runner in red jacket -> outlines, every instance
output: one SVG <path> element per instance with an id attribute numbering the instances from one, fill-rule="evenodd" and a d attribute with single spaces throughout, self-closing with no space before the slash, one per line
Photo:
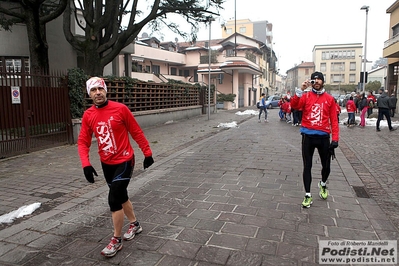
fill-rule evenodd
<path id="1" fill-rule="evenodd" d="M 108 202 L 111 211 L 114 230 L 113 236 L 110 242 L 100 253 L 107 257 L 113 257 L 122 247 L 122 229 L 124 222 L 124 214 L 129 219 L 130 223 L 128 231 L 123 236 L 124 240 L 132 240 L 134 236 L 142 231 L 142 227 L 136 219 L 132 204 L 128 196 L 127 188 L 131 178 L 135 162 L 134 159 L 134 151 L 129 140 L 129 134 L 138 145 L 145 157 L 143 165 L 145 169 L 153 164 L 152 152 L 145 136 L 129 109 L 123 104 L 106 100 L 107 88 L 103 79 L 95 77 L 88 79 L 86 86 L 87 92 L 93 101 L 93 106 L 86 110 L 82 119 L 82 124 L 78 140 L 78 151 L 85 176 L 88 182 L 94 183 L 93 173 L 97 177 L 97 173 L 90 163 L 89 157 L 89 153 L 92 141 L 92 134 L 97 139 L 98 151 L 105 179 L 109 187 Z"/>
<path id="2" fill-rule="evenodd" d="M 322 166 L 321 175 L 322 179 L 318 184 L 320 189 L 319 196 L 323 199 L 327 199 L 328 193 L 326 183 L 330 173 L 330 169 L 331 157 L 334 156 L 334 149 L 338 147 L 339 135 L 339 129 L 335 99 L 324 90 L 324 75 L 320 72 L 316 72 L 311 75 L 311 81 L 308 80 L 302 83 L 301 89 L 297 89 L 295 96 L 291 98 L 291 105 L 293 109 L 303 109 L 302 120 L 302 124 L 300 130 L 302 137 L 302 141 L 303 175 L 303 180 L 306 194 L 302 203 L 303 207 L 309 208 L 312 203 L 311 188 L 312 175 L 311 174 L 314 150 L 317 148 L 319 153 Z M 311 84 L 312 88 L 308 93 L 304 94 L 304 90 L 308 88 Z M 330 144 L 330 133 L 332 140 Z"/>

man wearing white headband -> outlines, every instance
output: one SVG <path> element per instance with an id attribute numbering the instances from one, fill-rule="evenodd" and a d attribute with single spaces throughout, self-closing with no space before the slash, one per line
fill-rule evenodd
<path id="1" fill-rule="evenodd" d="M 142 231 L 142 227 L 136 219 L 132 204 L 128 196 L 127 188 L 131 178 L 135 164 L 133 147 L 131 145 L 129 139 L 129 133 L 143 153 L 145 158 L 143 165 L 144 169 L 150 167 L 154 162 L 149 144 L 143 132 L 129 109 L 123 104 L 116 102 L 107 100 L 107 86 L 102 78 L 92 77 L 86 83 L 87 93 L 93 101 L 93 106 L 85 111 L 82 120 L 82 124 L 78 140 L 78 151 L 85 176 L 88 182 L 94 183 L 94 178 L 93 174 L 97 177 L 97 173 L 91 164 L 89 158 L 89 154 L 93 133 L 97 139 L 98 151 L 105 179 L 109 187 L 108 203 L 111 211 L 114 230 L 113 236 L 110 243 L 100 253 L 107 257 L 113 257 L 118 251 L 122 249 L 122 229 L 124 221 L 124 214 L 129 219 L 130 223 L 129 229 L 123 236 L 123 240 L 132 240 L 134 236 Z"/>

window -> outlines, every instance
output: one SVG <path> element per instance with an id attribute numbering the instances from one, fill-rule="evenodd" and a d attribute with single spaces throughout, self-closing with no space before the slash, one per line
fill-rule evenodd
<path id="1" fill-rule="evenodd" d="M 246 27 L 240 27 L 239 30 L 240 33 L 246 33 Z"/>
<path id="2" fill-rule="evenodd" d="M 153 65 L 152 68 L 153 73 L 156 74 L 160 74 L 160 66 L 158 65 Z"/>
<path id="3" fill-rule="evenodd" d="M 151 70 L 150 66 L 145 66 L 145 71 L 146 73 L 150 73 L 151 71 Z"/>
<path id="4" fill-rule="evenodd" d="M 306 68 L 305 71 L 305 75 L 307 75 L 308 77 L 309 73 L 309 69 Z"/>
<path id="5" fill-rule="evenodd" d="M 223 82 L 224 74 L 222 73 L 218 75 L 218 78 L 219 84 L 223 84 Z"/>
<path id="6" fill-rule="evenodd" d="M 184 76 L 187 77 L 189 76 L 189 70 L 184 70 Z"/>
<path id="7" fill-rule="evenodd" d="M 398 33 L 399 35 L 399 23 L 397 26 L 396 24 L 393 28 L 392 26 L 392 35 L 393 37 L 397 35 Z"/>
<path id="8" fill-rule="evenodd" d="M 226 56 L 229 57 L 234 56 L 234 49 L 227 49 L 226 52 Z"/>
<path id="9" fill-rule="evenodd" d="M 6 71 L 11 72 L 21 72 L 21 59 L 7 59 L 5 60 L 6 66 Z"/>
<path id="10" fill-rule="evenodd" d="M 350 62 L 350 71 L 355 71 L 356 69 L 356 62 Z"/>
<path id="11" fill-rule="evenodd" d="M 342 78 L 343 75 L 337 74 L 331 74 L 331 83 L 341 83 L 343 79 Z"/>
<path id="12" fill-rule="evenodd" d="M 356 78 L 355 74 L 350 74 L 349 77 L 349 83 L 355 83 L 355 79 L 356 81 L 355 76 Z"/>
<path id="13" fill-rule="evenodd" d="M 325 72 L 326 70 L 326 63 L 321 63 L 320 66 L 320 71 Z"/>
<path id="14" fill-rule="evenodd" d="M 171 67 L 171 75 L 177 75 L 177 68 L 173 67 Z"/>
<path id="15" fill-rule="evenodd" d="M 232 28 L 227 28 L 226 31 L 227 34 L 232 34 L 233 30 L 232 32 Z"/>
<path id="16" fill-rule="evenodd" d="M 345 64 L 342 62 L 332 62 L 331 65 L 331 71 L 344 71 L 345 69 Z"/>

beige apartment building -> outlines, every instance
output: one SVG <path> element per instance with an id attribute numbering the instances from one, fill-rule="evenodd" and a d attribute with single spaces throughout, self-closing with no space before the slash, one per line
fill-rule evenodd
<path id="1" fill-rule="evenodd" d="M 260 81 L 262 85 L 263 91 L 267 94 L 271 94 L 271 91 L 275 91 L 278 86 L 276 78 L 279 70 L 277 66 L 277 58 L 273 49 L 273 34 L 272 32 L 273 24 L 266 21 L 252 21 L 249 19 L 241 19 L 239 20 L 230 20 L 225 23 L 222 29 L 222 38 L 226 38 L 236 32 L 240 34 L 244 35 L 257 40 L 265 44 L 267 49 L 267 56 L 265 56 L 265 60 L 260 61 L 260 66 L 263 74 Z"/>
<path id="2" fill-rule="evenodd" d="M 383 57 L 388 59 L 387 79 L 386 82 L 389 95 L 393 93 L 398 97 L 397 87 L 398 89 L 399 59 L 399 1 L 395 1 L 386 11 L 386 13 L 390 14 L 389 31 L 389 39 L 384 42 Z"/>
<path id="3" fill-rule="evenodd" d="M 346 44 L 337 44 L 315 45 L 313 49 L 313 59 L 315 71 L 319 71 L 324 74 L 325 84 L 335 85 L 337 86 L 347 84 L 358 85 L 361 79 L 362 65 L 362 49 L 363 47 L 361 43 L 350 43 Z"/>

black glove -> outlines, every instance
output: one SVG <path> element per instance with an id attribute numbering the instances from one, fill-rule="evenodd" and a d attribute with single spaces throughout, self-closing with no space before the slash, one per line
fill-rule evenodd
<path id="1" fill-rule="evenodd" d="M 334 160 L 335 158 L 335 148 L 339 147 L 338 146 L 338 142 L 336 141 L 332 141 L 329 147 L 329 153 L 330 151 L 331 159 Z"/>
<path id="2" fill-rule="evenodd" d="M 338 142 L 336 141 L 332 141 L 329 147 L 331 151 L 331 149 L 334 149 L 338 147 Z"/>
<path id="3" fill-rule="evenodd" d="M 88 182 L 93 183 L 94 183 L 94 179 L 93 174 L 96 176 L 98 176 L 94 168 L 90 165 L 91 166 L 87 166 L 83 168 L 84 173 L 85 177 L 86 178 Z"/>
<path id="4" fill-rule="evenodd" d="M 143 164 L 144 169 L 145 169 L 151 166 L 154 162 L 154 161 L 152 157 L 153 156 L 148 156 L 150 157 L 145 157 Z"/>

